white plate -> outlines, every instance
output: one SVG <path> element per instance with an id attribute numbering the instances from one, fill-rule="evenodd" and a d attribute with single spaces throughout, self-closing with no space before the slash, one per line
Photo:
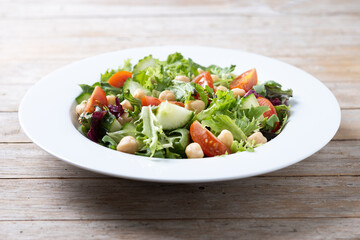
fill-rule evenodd
<path id="1" fill-rule="evenodd" d="M 28 91 L 21 103 L 19 110 L 20 123 L 24 131 L 33 142 L 49 153 L 63 160 L 76 166 L 100 173 L 120 177 L 140 180 L 164 182 L 201 182 L 226 180 L 249 177 L 274 171 L 296 163 L 310 156 L 326 145 L 335 134 L 339 126 L 341 117 L 339 105 L 332 93 L 317 79 L 305 72 L 291 65 L 266 57 L 236 50 L 191 46 L 165 46 L 130 49 L 104 54 L 73 63 L 50 74 L 42 79 Z M 133 64 L 145 56 L 152 54 L 155 58 L 166 59 L 167 55 L 177 51 L 203 65 L 217 64 L 224 67 L 233 64 L 237 66 L 235 73 L 239 74 L 251 68 L 257 68 L 259 81 L 275 80 L 282 84 L 284 88 L 293 88 L 294 95 L 290 103 L 292 107 L 292 112 L 287 125 L 281 134 L 267 144 L 257 148 L 254 153 L 243 152 L 221 157 L 198 159 L 155 159 L 122 153 L 104 147 L 89 140 L 79 133 L 75 127 L 76 121 L 74 114 L 75 98 L 81 91 L 77 84 L 83 83 L 92 84 L 99 80 L 100 74 L 109 68 L 116 68 L 123 63 L 124 59 L 131 58 Z"/>

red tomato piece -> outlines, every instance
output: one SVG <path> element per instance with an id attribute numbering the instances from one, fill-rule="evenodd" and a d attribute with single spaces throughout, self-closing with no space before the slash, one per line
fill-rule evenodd
<path id="1" fill-rule="evenodd" d="M 107 106 L 107 100 L 105 92 L 103 91 L 101 87 L 97 86 L 96 86 L 92 94 L 88 100 L 84 111 L 85 112 L 91 113 L 95 111 L 95 106 L 104 107 L 102 106 Z"/>
<path id="2" fill-rule="evenodd" d="M 125 81 L 130 78 L 132 78 L 132 73 L 127 71 L 119 71 L 112 75 L 108 81 L 108 82 L 111 86 L 119 88 L 124 86 Z"/>
<path id="3" fill-rule="evenodd" d="M 213 84 L 213 80 L 210 73 L 211 72 L 205 71 L 194 78 L 193 81 L 194 82 L 200 85 L 201 85 L 204 89 L 206 85 L 207 85 L 215 91 Z"/>
<path id="4" fill-rule="evenodd" d="M 267 99 L 263 97 L 258 97 L 257 100 L 260 106 L 267 106 L 271 109 L 267 111 L 263 114 L 264 117 L 268 117 L 269 118 L 273 115 L 274 115 L 278 116 L 276 111 L 272 103 Z M 279 126 L 279 122 L 277 122 L 276 125 L 275 129 L 272 131 L 274 132 L 278 130 Z"/>
<path id="5" fill-rule="evenodd" d="M 173 101 L 167 101 L 170 103 L 177 105 L 181 107 L 185 107 L 185 104 L 181 102 Z"/>
<path id="6" fill-rule="evenodd" d="M 246 91 L 246 92 L 250 90 L 251 88 L 257 84 L 257 74 L 256 69 L 252 69 L 243 73 L 234 79 L 229 85 L 230 89 L 239 88 L 240 88 Z"/>
<path id="7" fill-rule="evenodd" d="M 224 155 L 226 153 L 231 154 L 232 153 L 230 149 L 225 146 L 217 137 L 208 130 L 201 125 L 198 121 L 194 121 L 190 127 L 190 133 L 192 140 L 200 145 L 203 151 L 206 156 L 211 157 L 220 155 Z"/>
<path id="8" fill-rule="evenodd" d="M 143 106 L 158 106 L 161 102 L 162 101 L 157 98 L 149 96 L 144 96 L 141 100 L 142 107 Z"/>

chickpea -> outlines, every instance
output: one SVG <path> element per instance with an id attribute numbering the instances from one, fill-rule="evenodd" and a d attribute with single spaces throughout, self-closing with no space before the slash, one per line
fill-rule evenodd
<path id="1" fill-rule="evenodd" d="M 190 82 L 190 79 L 188 77 L 184 76 L 176 76 L 174 80 L 179 81 L 186 82 Z"/>
<path id="2" fill-rule="evenodd" d="M 107 96 L 106 96 L 108 104 L 109 105 L 116 105 L 116 99 L 115 101 L 116 97 L 115 95 L 109 95 Z"/>
<path id="3" fill-rule="evenodd" d="M 227 130 L 222 130 L 218 137 L 219 140 L 229 148 L 231 148 L 231 146 L 234 140 L 233 136 L 231 132 Z"/>
<path id="4" fill-rule="evenodd" d="M 199 74 L 203 73 L 205 71 L 203 69 L 199 68 L 197 70 Z"/>
<path id="5" fill-rule="evenodd" d="M 131 104 L 128 100 L 125 100 L 121 102 L 121 104 L 123 108 L 128 110 L 133 111 L 133 108 Z"/>
<path id="6" fill-rule="evenodd" d="M 220 78 L 216 75 L 211 75 L 213 82 L 216 82 L 220 80 Z"/>
<path id="7" fill-rule="evenodd" d="M 138 149 L 138 144 L 135 139 L 134 137 L 130 136 L 125 136 L 127 137 L 123 137 L 117 146 L 117 150 L 123 152 L 131 154 L 134 154 Z"/>
<path id="8" fill-rule="evenodd" d="M 161 100 L 176 101 L 176 97 L 173 91 L 169 90 L 164 90 L 166 91 L 161 92 L 159 96 L 160 101 Z"/>
<path id="9" fill-rule="evenodd" d="M 77 115 L 80 116 L 84 111 L 86 106 L 86 102 L 81 102 L 80 104 L 76 106 L 75 110 Z"/>
<path id="10" fill-rule="evenodd" d="M 241 97 L 243 97 L 245 94 L 246 93 L 245 90 L 244 90 L 240 88 L 235 88 L 231 90 L 236 98 L 240 96 Z"/>
<path id="11" fill-rule="evenodd" d="M 197 143 L 191 143 L 186 147 L 185 152 L 188 158 L 203 158 L 204 156 L 203 150 L 202 150 L 201 146 Z"/>
<path id="12" fill-rule="evenodd" d="M 123 125 L 128 122 L 129 122 L 134 118 L 130 117 L 129 118 L 129 114 L 128 112 L 124 112 L 118 119 L 119 123 L 122 125 Z"/>
<path id="13" fill-rule="evenodd" d="M 248 140 L 255 145 L 259 144 L 263 144 L 267 142 L 267 140 L 263 135 L 261 132 L 257 132 L 253 134 L 248 137 Z"/>
<path id="14" fill-rule="evenodd" d="M 190 100 L 192 101 L 187 101 L 189 102 L 185 104 L 185 108 L 189 110 L 194 111 L 196 114 L 200 112 L 205 109 L 205 103 L 203 101 L 199 100 L 193 100 L 195 101 Z"/>
<path id="15" fill-rule="evenodd" d="M 146 95 L 144 91 L 141 89 L 136 89 L 134 93 L 134 96 L 133 97 L 140 100 Z"/>
<path id="16" fill-rule="evenodd" d="M 216 87 L 216 91 L 220 91 L 218 90 L 223 91 L 229 91 L 227 90 L 229 89 L 224 86 L 219 85 L 221 86 Z"/>

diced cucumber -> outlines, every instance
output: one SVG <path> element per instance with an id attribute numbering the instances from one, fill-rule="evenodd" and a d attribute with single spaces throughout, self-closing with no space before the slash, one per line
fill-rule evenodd
<path id="1" fill-rule="evenodd" d="M 153 67 L 157 64 L 156 59 L 152 58 L 151 54 L 150 56 L 145 57 L 145 58 L 140 60 L 134 67 L 133 72 L 134 75 L 138 74 L 140 71 L 144 70 L 149 67 Z"/>
<path id="2" fill-rule="evenodd" d="M 179 128 L 184 126 L 185 125 L 191 120 L 193 116 L 193 112 L 188 110 L 187 109 L 171 103 L 170 103 L 166 101 L 160 104 L 158 109 L 157 112 L 156 116 L 159 122 L 162 126 L 164 130 L 171 130 Z"/>
<path id="3" fill-rule="evenodd" d="M 241 104 L 240 110 L 241 109 L 250 109 L 251 107 L 255 107 L 259 106 L 259 104 L 254 94 L 250 94 L 250 95 L 242 99 Z"/>
<path id="4" fill-rule="evenodd" d="M 79 105 L 82 101 L 87 100 L 90 98 L 91 94 L 89 93 L 84 92 L 82 93 L 76 98 L 76 101 Z"/>
<path id="5" fill-rule="evenodd" d="M 255 95 L 254 94 L 250 94 L 250 95 L 242 99 L 241 103 L 240 108 L 241 109 L 245 110 L 260 106 Z M 262 114 L 259 118 L 259 119 L 261 122 L 264 118 Z"/>
<path id="6" fill-rule="evenodd" d="M 135 133 L 136 131 L 136 126 L 134 124 L 127 122 L 129 123 L 125 123 L 122 128 L 122 130 L 129 133 L 129 134 L 131 133 Z M 132 134 L 131 134 L 131 136 L 136 136 Z"/>
<path id="7" fill-rule="evenodd" d="M 150 95 L 150 91 L 144 88 L 142 85 L 135 81 L 128 79 L 125 83 L 123 87 L 124 93 L 127 90 L 129 90 L 131 95 L 134 96 L 135 91 L 138 89 L 140 89 L 144 91 L 146 95 Z"/>
<path id="8" fill-rule="evenodd" d="M 119 131 L 121 128 L 122 127 L 118 120 L 115 118 L 113 122 L 111 124 L 109 130 L 109 132 L 112 132 Z"/>
<path id="9" fill-rule="evenodd" d="M 126 136 L 131 136 L 135 137 L 136 129 L 136 127 L 131 123 L 125 123 L 122 127 L 122 129 L 117 131 L 112 132 L 108 132 L 107 135 L 111 137 L 115 142 L 119 143 L 122 138 Z"/>

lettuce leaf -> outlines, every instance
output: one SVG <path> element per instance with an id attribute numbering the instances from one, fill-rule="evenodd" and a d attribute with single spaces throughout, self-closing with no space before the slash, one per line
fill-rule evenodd
<path id="1" fill-rule="evenodd" d="M 282 85 L 274 81 L 268 81 L 264 83 L 254 86 L 253 89 L 258 93 L 267 98 L 271 101 L 274 99 L 276 99 L 280 100 L 282 104 L 286 103 L 286 100 L 294 95 L 291 94 L 293 93 L 292 89 L 283 90 L 282 87 Z"/>
<path id="2" fill-rule="evenodd" d="M 191 97 L 195 90 L 194 86 L 190 83 L 185 83 L 185 82 L 173 80 L 172 82 L 172 86 L 169 87 L 169 90 L 173 91 L 176 97 L 177 101 L 185 102 L 185 103 L 189 101 Z"/>
<path id="3" fill-rule="evenodd" d="M 142 129 L 141 133 L 145 136 L 142 140 L 145 144 L 145 148 L 149 148 L 152 155 L 151 156 L 155 155 L 155 151 L 160 150 L 166 148 L 172 147 L 172 144 L 164 133 L 156 117 L 153 113 L 151 107 L 145 106 L 143 107 L 140 115 L 141 115 L 140 119 L 142 120 Z"/>
<path id="4" fill-rule="evenodd" d="M 240 127 L 235 123 L 235 120 L 231 119 L 229 116 L 225 115 L 214 115 L 212 119 L 204 120 L 200 123 L 203 125 L 210 127 L 211 131 L 218 135 L 222 130 L 226 129 L 231 132 L 235 140 L 242 141 L 240 140 L 246 141 L 247 137 Z"/>
<path id="5" fill-rule="evenodd" d="M 279 105 L 274 107 L 278 115 L 279 120 L 280 122 L 280 126 L 278 130 L 276 132 L 278 135 L 281 132 L 287 123 L 288 118 L 290 113 L 290 106 L 283 105 Z"/>
<path id="6" fill-rule="evenodd" d="M 173 64 L 182 60 L 183 59 L 184 59 L 183 55 L 180 53 L 177 52 L 169 55 L 168 54 L 167 62 L 166 60 L 167 64 Z"/>
<path id="7" fill-rule="evenodd" d="M 102 138 L 102 141 L 105 146 L 114 150 L 116 150 L 117 146 L 118 143 L 111 138 L 110 136 L 106 135 Z"/>
<path id="8" fill-rule="evenodd" d="M 232 145 L 231 148 L 230 148 L 233 153 L 238 152 L 248 151 L 249 152 L 254 152 L 254 146 L 248 141 L 240 141 L 234 140 Z"/>
<path id="9" fill-rule="evenodd" d="M 123 95 L 124 99 L 128 100 L 131 104 L 133 106 L 137 106 L 138 108 L 141 107 L 141 102 L 140 100 L 135 98 L 131 95 L 130 90 L 126 90 Z"/>
<path id="10" fill-rule="evenodd" d="M 186 157 L 185 150 L 187 146 L 190 142 L 190 137 L 189 130 L 188 130 L 184 128 L 180 128 L 182 129 L 177 129 L 170 132 L 168 136 L 168 137 L 171 143 L 172 141 L 173 146 L 172 148 L 168 148 L 167 151 L 167 155 L 172 155 L 172 158 L 179 158 L 172 154 L 174 153 L 180 155 L 180 157 Z"/>
<path id="11" fill-rule="evenodd" d="M 205 69 L 211 73 L 211 74 L 216 75 L 219 77 L 219 80 L 215 82 L 214 81 L 214 86 L 217 86 L 222 85 L 226 87 L 229 87 L 230 82 L 233 80 L 236 75 L 232 74 L 232 73 L 235 69 L 236 65 L 231 65 L 228 67 L 226 67 L 222 68 L 216 65 L 211 65 L 209 66 Z"/>
<path id="12" fill-rule="evenodd" d="M 230 92 L 218 91 L 220 92 L 217 92 L 216 96 L 213 100 L 208 108 L 204 110 L 197 114 L 194 118 L 194 120 L 198 120 L 200 121 L 211 118 L 212 116 L 220 114 L 224 114 L 233 116 L 233 113 L 232 113 L 228 110 L 231 109 L 236 105 L 236 99 L 230 90 Z"/>
<path id="13" fill-rule="evenodd" d="M 200 96 L 200 100 L 204 102 L 206 108 L 208 104 L 208 96 L 203 87 L 198 84 L 197 84 L 193 82 L 191 83 L 193 87 L 194 87 L 196 91 L 199 95 Z"/>

